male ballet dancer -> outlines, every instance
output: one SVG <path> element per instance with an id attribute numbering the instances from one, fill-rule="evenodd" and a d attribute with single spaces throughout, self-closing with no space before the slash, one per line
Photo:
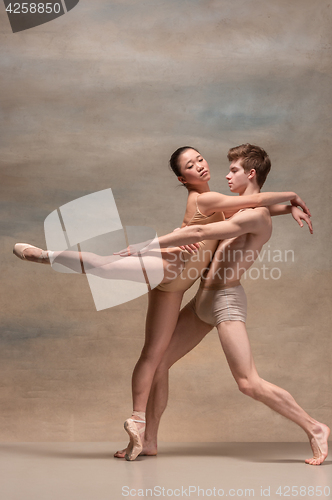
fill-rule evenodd
<path id="1" fill-rule="evenodd" d="M 252 355 L 245 323 L 246 317 L 246 299 L 244 291 L 239 281 L 243 273 L 250 268 L 263 246 L 270 239 L 272 227 L 270 213 L 266 207 L 238 211 L 226 222 L 214 223 L 204 226 L 189 226 L 159 238 L 160 247 L 168 247 L 189 244 L 208 239 L 217 239 L 222 240 L 215 254 L 207 275 L 202 279 L 201 286 L 194 299 L 181 311 L 176 328 L 164 357 L 156 372 L 151 390 L 146 413 L 147 420 L 142 454 L 154 456 L 157 452 L 157 433 L 160 420 L 167 404 L 168 392 L 168 370 L 173 364 L 196 346 L 215 325 L 229 366 L 241 392 L 263 403 L 300 426 L 307 433 L 313 453 L 313 457 L 304 461 L 312 465 L 320 465 L 328 455 L 329 428 L 311 417 L 300 407 L 288 392 L 264 380 L 258 375 Z M 231 162 L 230 171 L 226 177 L 231 191 L 240 195 L 247 195 L 259 192 L 270 169 L 270 161 L 265 151 L 258 147 L 247 144 L 231 149 L 227 155 Z M 201 210 L 204 214 L 204 193 L 199 200 Z M 310 220 L 304 213 L 303 218 L 313 231 Z"/>

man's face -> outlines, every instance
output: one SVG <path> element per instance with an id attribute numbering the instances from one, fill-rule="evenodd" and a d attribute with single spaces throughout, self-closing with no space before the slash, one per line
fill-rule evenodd
<path id="1" fill-rule="evenodd" d="M 231 192 L 242 194 L 249 184 L 249 178 L 250 172 L 245 172 L 241 164 L 242 159 L 237 159 L 239 160 L 233 161 L 230 165 L 230 170 L 226 178 L 228 182 Z"/>

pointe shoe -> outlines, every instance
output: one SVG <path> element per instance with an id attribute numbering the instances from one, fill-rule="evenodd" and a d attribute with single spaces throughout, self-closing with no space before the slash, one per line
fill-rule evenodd
<path id="1" fill-rule="evenodd" d="M 29 244 L 23 243 L 18 243 L 14 245 L 13 251 L 14 255 L 15 255 L 22 260 L 24 260 L 46 264 L 50 264 L 50 260 L 48 255 L 48 251 L 45 251 Z M 29 248 L 32 248 L 37 250 L 41 250 L 41 254 L 37 257 L 33 256 L 25 256 L 24 251 Z"/>
<path id="2" fill-rule="evenodd" d="M 124 423 L 124 427 L 129 436 L 130 440 L 129 449 L 126 454 L 124 458 L 128 461 L 134 461 L 137 457 L 143 450 L 143 444 L 141 438 L 141 434 L 143 434 L 145 430 L 145 425 L 139 430 L 136 423 L 143 423 L 145 424 L 145 420 L 141 419 L 142 420 L 136 420 L 132 418 L 128 418 Z"/>

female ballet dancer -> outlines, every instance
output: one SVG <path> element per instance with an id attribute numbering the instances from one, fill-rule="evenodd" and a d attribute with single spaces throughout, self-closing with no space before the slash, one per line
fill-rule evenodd
<path id="1" fill-rule="evenodd" d="M 217 246 L 218 241 L 206 241 L 196 246 L 190 246 L 185 250 L 177 248 L 161 250 L 164 277 L 159 286 L 150 291 L 146 323 L 145 341 L 141 354 L 133 372 L 132 380 L 133 412 L 131 417 L 125 421 L 125 428 L 129 435 L 130 442 L 126 450 L 119 451 L 114 455 L 120 458 L 125 456 L 127 460 L 134 460 L 142 450 L 142 439 L 145 427 L 145 411 L 154 373 L 169 343 L 177 322 L 183 295 L 201 275 L 208 265 Z M 270 209 L 272 215 L 291 213 L 300 225 L 302 211 L 289 206 L 275 204 L 289 201 L 300 206 L 307 214 L 307 207 L 295 193 L 261 193 L 250 196 L 234 197 L 211 192 L 209 188 L 210 173 L 208 163 L 196 149 L 189 147 L 183 147 L 174 152 L 170 160 L 170 165 L 177 178 L 187 187 L 188 195 L 185 216 L 181 227 L 194 224 L 205 224 L 224 220 L 224 213 L 228 217 L 240 209 L 276 205 Z M 85 272 L 93 274 L 109 279 L 127 279 L 140 281 L 142 277 L 142 266 L 137 256 L 128 257 L 114 260 L 114 256 L 103 257 L 83 251 L 80 256 Z M 22 259 L 37 262 L 50 263 L 50 259 L 76 271 L 81 273 L 81 265 L 76 252 L 69 251 L 57 252 L 48 252 L 26 244 L 15 244 L 14 253 Z M 156 259 L 151 252 L 144 255 L 144 262 L 147 267 L 147 258 Z"/>

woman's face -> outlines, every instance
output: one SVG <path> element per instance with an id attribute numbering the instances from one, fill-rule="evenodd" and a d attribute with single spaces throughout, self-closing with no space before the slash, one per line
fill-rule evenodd
<path id="1" fill-rule="evenodd" d="M 193 149 L 188 149 L 182 153 L 179 159 L 179 168 L 182 176 L 177 178 L 185 184 L 195 185 L 204 183 L 210 181 L 210 172 L 209 167 L 207 162 L 200 153 Z"/>

